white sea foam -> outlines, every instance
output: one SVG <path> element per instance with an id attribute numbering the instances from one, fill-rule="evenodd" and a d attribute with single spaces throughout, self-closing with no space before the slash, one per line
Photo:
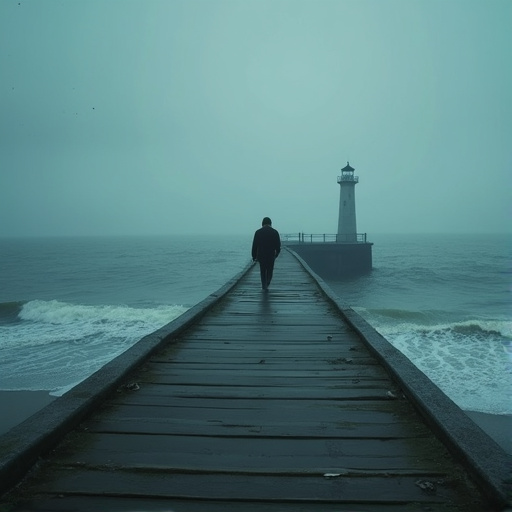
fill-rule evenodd
<path id="1" fill-rule="evenodd" d="M 370 322 L 380 333 L 406 356 L 455 402 L 463 409 L 494 414 L 512 414 L 512 323 L 508 320 L 485 320 L 477 319 L 434 325 L 424 325 L 428 322 L 417 323 L 418 317 L 414 321 L 386 322 L 383 318 L 381 310 L 378 314 L 359 307 L 358 312 Z"/>
<path id="2" fill-rule="evenodd" d="M 174 316 L 183 312 L 186 308 L 177 305 L 169 306 L 162 306 L 155 308 L 135 308 L 124 306 L 114 306 L 110 305 L 100 306 L 78 305 L 64 303 L 55 300 L 49 301 L 34 300 L 23 305 L 19 317 L 23 320 L 39 322 L 48 324 L 61 325 L 75 324 L 79 322 L 86 324 L 96 325 L 111 322 L 140 322 L 159 323 L 168 321 L 169 315 Z"/>
<path id="3" fill-rule="evenodd" d="M 86 378 L 116 356 L 123 352 L 144 336 L 163 326 L 188 309 L 181 305 L 161 306 L 154 308 L 135 308 L 124 306 L 95 306 L 70 304 L 53 300 L 47 301 L 36 300 L 24 304 L 19 314 L 20 322 L 14 325 L 0 326 L 0 349 L 2 357 L 2 372 L 0 376 L 0 389 L 50 390 L 57 394 L 61 394 Z"/>

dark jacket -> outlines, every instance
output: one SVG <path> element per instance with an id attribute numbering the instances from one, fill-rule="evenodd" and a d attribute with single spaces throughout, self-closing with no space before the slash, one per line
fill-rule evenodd
<path id="1" fill-rule="evenodd" d="M 280 236 L 277 230 L 268 225 L 266 225 L 255 232 L 252 247 L 252 258 L 260 260 L 273 259 L 279 255 L 281 248 Z"/>

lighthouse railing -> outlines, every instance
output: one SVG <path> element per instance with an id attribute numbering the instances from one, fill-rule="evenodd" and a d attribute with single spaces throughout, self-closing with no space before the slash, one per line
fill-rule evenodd
<path id="1" fill-rule="evenodd" d="M 367 243 L 367 233 L 347 234 L 308 234 L 300 232 L 298 233 L 281 234 L 281 240 L 285 243 Z"/>
<path id="2" fill-rule="evenodd" d="M 339 184 L 342 182 L 352 182 L 357 183 L 359 182 L 359 178 L 358 176 L 354 176 L 351 174 L 343 174 L 345 175 L 338 176 L 337 179 L 337 183 Z"/>

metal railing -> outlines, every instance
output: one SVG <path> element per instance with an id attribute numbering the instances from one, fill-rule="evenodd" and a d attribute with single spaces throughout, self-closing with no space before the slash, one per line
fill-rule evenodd
<path id="1" fill-rule="evenodd" d="M 285 243 L 336 243 L 367 243 L 367 233 L 347 234 L 316 234 L 294 233 L 288 234 L 281 234 L 281 240 Z"/>
<path id="2" fill-rule="evenodd" d="M 346 174 L 348 175 L 342 175 L 337 177 L 337 183 L 339 184 L 342 182 L 351 182 L 358 183 L 360 177 L 351 175 Z"/>

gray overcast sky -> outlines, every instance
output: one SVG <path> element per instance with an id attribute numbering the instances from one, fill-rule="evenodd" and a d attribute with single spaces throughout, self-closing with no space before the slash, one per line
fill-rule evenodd
<path id="1" fill-rule="evenodd" d="M 267 214 L 280 232 L 334 233 L 337 228 L 340 168 L 349 160 L 361 180 L 356 187 L 357 231 L 371 233 L 474 232 L 508 232 L 512 231 L 512 4 L 511 0 L 4 0 L 0 1 L 0 236 L 198 233 L 252 233 Z"/>

